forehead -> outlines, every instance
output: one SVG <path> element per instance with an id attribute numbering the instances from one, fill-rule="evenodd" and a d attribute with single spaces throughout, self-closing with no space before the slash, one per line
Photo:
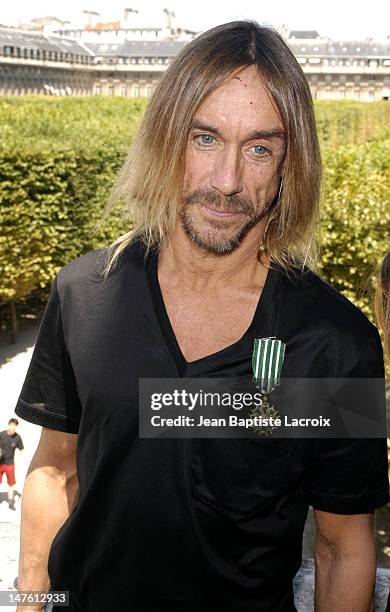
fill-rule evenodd
<path id="1" fill-rule="evenodd" d="M 227 77 L 222 84 L 209 94 L 195 114 L 195 118 L 205 122 L 210 121 L 214 124 L 232 130 L 247 131 L 277 128 L 284 128 L 279 113 L 258 72 L 257 66 L 247 66 L 236 70 Z"/>

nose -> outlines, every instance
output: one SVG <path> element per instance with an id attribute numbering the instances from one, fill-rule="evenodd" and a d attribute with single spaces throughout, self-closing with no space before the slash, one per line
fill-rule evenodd
<path id="1" fill-rule="evenodd" d="M 225 195 L 230 195 L 238 193 L 242 190 L 242 182 L 240 156 L 239 152 L 233 147 L 224 147 L 223 151 L 219 153 L 215 161 L 210 178 L 210 186 Z"/>

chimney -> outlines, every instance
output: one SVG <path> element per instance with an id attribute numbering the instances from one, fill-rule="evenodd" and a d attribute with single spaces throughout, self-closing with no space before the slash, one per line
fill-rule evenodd
<path id="1" fill-rule="evenodd" d="M 131 8 L 125 8 L 124 11 L 124 22 L 126 22 L 130 13 L 137 13 L 138 15 L 138 10 Z"/>
<path id="2" fill-rule="evenodd" d="M 174 12 L 166 8 L 164 8 L 163 11 L 165 13 L 166 19 L 166 27 L 170 30 L 172 30 L 175 26 L 175 18 L 176 16 Z"/>
<path id="3" fill-rule="evenodd" d="M 88 10 L 84 10 L 82 13 L 84 18 L 84 26 L 85 28 L 89 28 L 94 27 L 95 24 L 97 19 L 96 18 L 100 16 L 98 12 Z"/>

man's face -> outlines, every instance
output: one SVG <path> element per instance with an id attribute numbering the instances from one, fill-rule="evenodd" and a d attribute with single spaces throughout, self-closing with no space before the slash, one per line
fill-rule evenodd
<path id="1" fill-rule="evenodd" d="M 285 150 L 282 122 L 262 83 L 256 68 L 250 66 L 232 73 L 219 88 L 213 91 L 199 108 L 194 117 L 187 144 L 182 205 L 180 217 L 185 233 L 196 244 L 212 253 L 228 253 L 238 246 L 249 230 L 267 216 L 270 206 L 278 193 Z"/>

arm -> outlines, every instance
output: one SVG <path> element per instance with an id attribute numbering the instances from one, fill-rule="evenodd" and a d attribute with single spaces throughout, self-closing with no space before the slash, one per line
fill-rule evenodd
<path id="1" fill-rule="evenodd" d="M 77 434 L 71 434 L 43 427 L 38 447 L 29 466 L 23 491 L 21 510 L 21 527 L 18 590 L 23 591 L 48 591 L 50 587 L 50 581 L 47 570 L 48 557 L 51 544 L 58 530 L 62 526 L 77 503 L 78 489 L 79 484 L 77 479 L 76 454 Z M 26 612 L 44 609 L 38 605 L 34 607 L 17 607 L 18 611 Z"/>
<path id="2" fill-rule="evenodd" d="M 375 612 L 374 602 L 376 567 L 376 555 L 374 535 L 374 512 L 367 514 L 344 515 L 314 510 L 314 514 L 316 530 L 315 545 L 315 612 Z"/>

